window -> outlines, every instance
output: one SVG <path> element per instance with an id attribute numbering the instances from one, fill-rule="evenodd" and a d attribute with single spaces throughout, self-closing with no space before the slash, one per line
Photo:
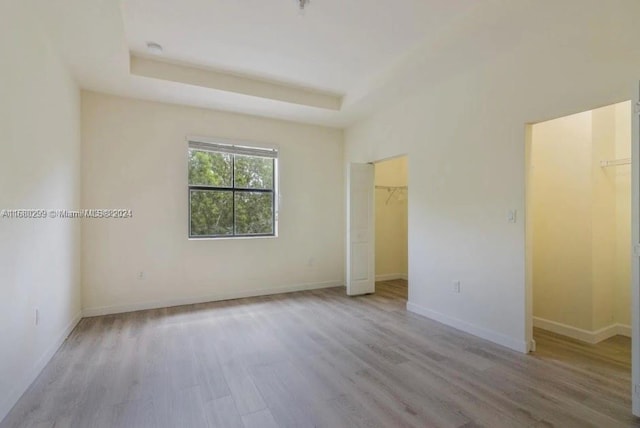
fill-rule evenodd
<path id="1" fill-rule="evenodd" d="M 276 236 L 276 226 L 277 150 L 236 145 L 190 141 L 188 152 L 189 196 L 189 238 L 198 238 Z"/>

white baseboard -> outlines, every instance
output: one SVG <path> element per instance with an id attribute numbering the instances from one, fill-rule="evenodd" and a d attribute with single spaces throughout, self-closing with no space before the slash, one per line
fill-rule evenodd
<path id="1" fill-rule="evenodd" d="M 77 313 L 64 330 L 49 347 L 17 385 L 13 389 L 3 403 L 0 403 L 0 423 L 4 419 L 13 407 L 32 384 L 66 339 L 77 325 L 81 319 L 81 313 Z"/>
<path id="2" fill-rule="evenodd" d="M 473 335 L 500 345 L 522 353 L 528 353 L 530 349 L 530 344 L 525 340 L 519 340 L 485 328 L 469 323 L 412 303 L 408 301 L 407 306 L 407 310 L 412 312 Z"/>
<path id="3" fill-rule="evenodd" d="M 609 326 L 593 331 L 585 330 L 565 324 L 537 317 L 533 317 L 533 326 L 535 327 L 549 331 L 591 344 L 595 344 L 617 335 L 621 335 L 631 337 L 631 327 L 626 325 L 618 324 L 612 324 Z"/>
<path id="4" fill-rule="evenodd" d="M 156 301 L 98 307 L 84 309 L 82 313 L 83 317 L 92 317 L 145 310 L 211 302 L 278 294 L 301 291 L 335 287 L 344 285 L 343 280 L 336 280 L 324 282 L 301 284 L 269 289 L 264 289 L 241 291 L 226 293 L 220 293 L 196 297 L 179 298 Z"/>
<path id="5" fill-rule="evenodd" d="M 407 274 L 399 273 L 393 273 L 391 274 L 384 274 L 376 275 L 376 281 L 386 281 L 402 279 L 404 280 L 408 280 L 408 276 Z"/>
<path id="6" fill-rule="evenodd" d="M 617 335 L 619 335 L 631 338 L 632 336 L 632 329 L 630 325 L 617 324 Z"/>

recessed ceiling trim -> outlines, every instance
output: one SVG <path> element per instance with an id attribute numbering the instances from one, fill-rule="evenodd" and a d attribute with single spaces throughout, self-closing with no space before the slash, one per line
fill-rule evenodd
<path id="1" fill-rule="evenodd" d="M 219 71 L 178 64 L 131 55 L 130 62 L 130 71 L 133 75 L 176 82 L 191 85 L 286 102 L 301 105 L 339 111 L 342 105 L 343 96 L 285 84 L 273 82 L 237 75 Z"/>

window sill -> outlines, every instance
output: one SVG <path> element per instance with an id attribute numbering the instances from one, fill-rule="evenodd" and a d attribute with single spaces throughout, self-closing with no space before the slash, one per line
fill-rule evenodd
<path id="1" fill-rule="evenodd" d="M 226 237 L 209 237 L 195 238 L 189 237 L 187 241 L 226 241 L 245 240 L 268 239 L 274 239 L 278 238 L 277 234 L 272 236 L 248 236 Z"/>

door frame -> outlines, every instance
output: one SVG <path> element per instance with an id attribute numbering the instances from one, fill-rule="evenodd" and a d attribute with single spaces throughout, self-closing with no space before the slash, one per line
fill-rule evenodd
<path id="1" fill-rule="evenodd" d="M 633 415 L 640 416 L 640 256 L 640 131 L 640 84 L 635 83 L 631 103 L 631 115 L 632 129 L 631 152 L 632 156 L 631 171 L 632 212 L 631 217 L 632 246 L 631 255 L 631 294 L 632 316 L 631 322 L 632 334 L 632 409 Z"/>

